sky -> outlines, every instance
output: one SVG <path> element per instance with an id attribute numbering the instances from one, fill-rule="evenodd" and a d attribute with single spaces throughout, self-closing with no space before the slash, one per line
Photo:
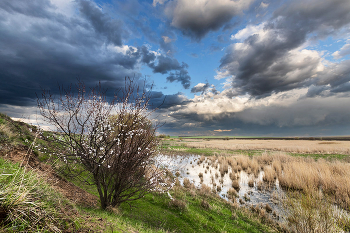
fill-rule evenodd
<path id="1" fill-rule="evenodd" d="M 164 124 L 158 131 L 167 135 L 268 136 L 317 136 L 350 135 L 350 0 L 104 0 L 0 0 L 0 111 L 16 119 L 34 123 L 41 122 L 37 107 L 37 96 L 44 88 L 58 94 L 58 84 L 66 87 L 80 79 L 88 86 L 94 86 L 100 81 L 103 87 L 113 90 L 124 87 L 125 77 L 131 77 L 141 84 L 145 82 L 152 95 L 150 109 L 158 107 L 153 120 Z"/>

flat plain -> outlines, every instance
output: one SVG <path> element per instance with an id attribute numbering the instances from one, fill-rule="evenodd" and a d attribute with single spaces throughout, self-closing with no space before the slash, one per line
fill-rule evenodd
<path id="1" fill-rule="evenodd" d="M 344 140 L 340 141 L 332 140 L 325 141 L 321 140 L 281 140 L 241 139 L 231 139 L 227 140 L 213 139 L 182 139 L 182 142 L 185 143 L 187 147 L 194 148 L 206 148 L 222 150 L 268 150 L 281 151 L 293 153 L 308 153 L 331 154 L 350 154 L 350 141 L 346 141 Z"/>

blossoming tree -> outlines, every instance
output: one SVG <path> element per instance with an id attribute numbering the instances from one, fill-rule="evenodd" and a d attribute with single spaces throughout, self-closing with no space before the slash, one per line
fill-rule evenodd
<path id="1" fill-rule="evenodd" d="M 105 209 L 109 206 L 117 206 L 124 202 L 128 202 L 143 197 L 146 193 L 157 186 L 162 172 L 156 168 L 151 158 L 155 154 L 158 143 L 155 133 L 156 128 L 149 119 L 150 112 L 148 108 L 150 97 L 147 91 L 140 91 L 138 86 L 131 79 L 126 79 L 125 86 L 112 101 L 107 101 L 106 92 L 99 85 L 87 91 L 84 84 L 79 81 L 74 91 L 71 85 L 69 89 L 60 89 L 60 94 L 56 97 L 44 90 L 38 100 L 38 105 L 41 114 L 48 123 L 56 128 L 54 133 L 44 134 L 47 141 L 51 142 L 51 149 L 56 151 L 55 155 L 61 160 L 61 170 L 67 175 L 96 186 L 100 198 L 101 208 Z"/>

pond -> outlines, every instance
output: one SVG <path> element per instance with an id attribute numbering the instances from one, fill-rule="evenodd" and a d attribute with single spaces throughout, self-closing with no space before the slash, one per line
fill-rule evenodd
<path id="1" fill-rule="evenodd" d="M 160 155 L 159 160 L 161 164 L 178 176 L 179 181 L 183 184 L 183 180 L 187 178 L 199 189 L 203 183 L 204 184 L 212 188 L 219 195 L 224 199 L 229 200 L 227 193 L 232 186 L 233 181 L 230 177 L 231 173 L 236 174 L 236 180 L 239 184 L 239 190 L 237 190 L 237 194 L 236 201 L 242 206 L 254 206 L 263 204 L 267 204 L 273 209 L 269 212 L 275 212 L 277 216 L 282 215 L 283 211 L 279 199 L 284 196 L 284 191 L 280 188 L 278 178 L 272 183 L 268 184 L 263 181 L 264 171 L 260 170 L 257 174 L 249 174 L 242 169 L 241 171 L 233 172 L 231 166 L 228 166 L 228 171 L 221 175 L 220 168 L 221 164 L 217 162 L 217 159 L 207 157 L 203 160 L 200 155 L 174 155 L 170 156 L 164 155 Z M 221 186 L 218 190 L 217 186 Z M 249 185 L 249 180 L 251 184 Z"/>

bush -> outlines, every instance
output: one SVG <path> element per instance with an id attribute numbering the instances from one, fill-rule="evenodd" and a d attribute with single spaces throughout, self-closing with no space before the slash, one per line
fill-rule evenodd
<path id="1" fill-rule="evenodd" d="M 77 85 L 77 94 L 73 93 L 72 88 L 66 90 L 62 89 L 57 99 L 48 92 L 44 90 L 38 102 L 38 106 L 41 114 L 48 123 L 56 127 L 56 133 L 43 137 L 49 142 L 56 146 L 56 153 L 63 163 L 61 171 L 67 176 L 85 181 L 96 186 L 100 197 L 101 206 L 104 210 L 110 205 L 114 207 L 124 202 L 141 198 L 149 191 L 158 186 L 158 178 L 161 172 L 153 164 L 152 157 L 156 150 L 158 143 L 155 133 L 156 128 L 149 119 L 148 103 L 150 99 L 150 94 L 144 91 L 140 94 L 139 87 L 134 84 L 132 80 L 126 78 L 125 87 L 120 96 L 116 96 L 112 101 L 107 101 L 105 93 L 100 84 L 89 92 L 85 90 L 85 86 L 81 81 Z"/>

